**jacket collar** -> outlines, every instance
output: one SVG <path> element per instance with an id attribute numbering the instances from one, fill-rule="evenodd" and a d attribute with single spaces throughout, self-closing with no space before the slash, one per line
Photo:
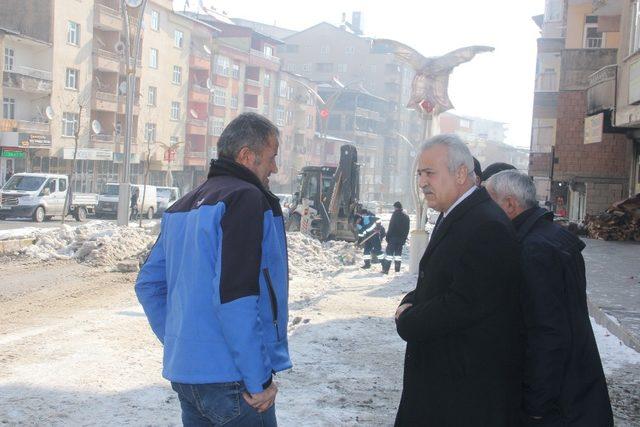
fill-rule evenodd
<path id="1" fill-rule="evenodd" d="M 529 215 L 526 219 L 516 230 L 518 241 L 522 241 L 526 235 L 530 232 L 533 227 L 539 220 L 543 219 L 552 222 L 554 217 L 553 213 L 541 207 L 536 207 L 538 208 L 533 208 L 531 213 L 524 212 L 519 215 Z"/>
<path id="2" fill-rule="evenodd" d="M 266 188 L 264 186 L 257 176 L 250 170 L 244 166 L 228 158 L 223 157 L 211 160 L 209 172 L 207 178 L 211 178 L 221 176 L 231 176 L 256 186 L 266 197 L 274 213 L 281 216 L 282 212 L 279 202 L 279 198 Z"/>
<path id="3" fill-rule="evenodd" d="M 446 217 L 444 217 L 438 227 L 438 230 L 429 242 L 427 249 L 424 256 L 428 256 L 440 242 L 452 224 L 465 215 L 472 208 L 484 202 L 491 200 L 489 195 L 485 188 L 478 188 L 473 192 L 450 211 Z"/>

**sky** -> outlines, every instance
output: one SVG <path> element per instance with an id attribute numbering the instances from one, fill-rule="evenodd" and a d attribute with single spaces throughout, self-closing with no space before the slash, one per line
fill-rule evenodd
<path id="1" fill-rule="evenodd" d="M 507 144 L 529 148 L 530 141 L 536 54 L 536 40 L 540 35 L 539 30 L 530 17 L 544 13 L 544 0 L 424 0 L 420 1 L 402 0 L 389 1 L 377 0 L 325 0 L 319 1 L 297 0 L 202 0 L 204 5 L 220 11 L 226 11 L 229 16 L 253 20 L 294 30 L 302 30 L 323 21 L 338 25 L 344 12 L 349 18 L 353 11 L 362 11 L 364 35 L 376 38 L 390 38 L 407 44 L 426 56 L 437 56 L 467 45 L 487 45 L 495 48 L 495 52 L 482 54 L 455 69 L 450 79 L 449 94 L 455 108 L 454 113 L 495 120 L 507 123 Z M 174 8 L 181 11 L 185 0 L 174 0 Z M 197 7 L 198 0 L 190 0 L 191 9 Z"/>

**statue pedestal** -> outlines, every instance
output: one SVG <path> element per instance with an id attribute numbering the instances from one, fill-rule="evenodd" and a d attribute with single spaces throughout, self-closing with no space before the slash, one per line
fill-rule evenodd
<path id="1" fill-rule="evenodd" d="M 421 230 L 413 230 L 410 234 L 410 251 L 409 272 L 412 274 L 418 274 L 419 264 L 428 244 L 429 238 L 429 233 L 425 231 Z"/>

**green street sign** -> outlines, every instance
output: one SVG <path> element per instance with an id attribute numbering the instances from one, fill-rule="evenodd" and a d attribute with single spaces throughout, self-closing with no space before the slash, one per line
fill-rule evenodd
<path id="1" fill-rule="evenodd" d="M 22 159 L 26 157 L 26 152 L 21 150 L 15 150 L 4 148 L 3 147 L 0 153 L 0 157 Z"/>

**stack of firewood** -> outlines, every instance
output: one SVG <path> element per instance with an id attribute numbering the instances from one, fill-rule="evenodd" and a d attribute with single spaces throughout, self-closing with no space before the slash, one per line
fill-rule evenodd
<path id="1" fill-rule="evenodd" d="M 596 215 L 587 215 L 585 219 L 585 223 L 589 238 L 622 241 L 631 240 L 640 241 L 640 193 L 634 197 L 614 204 L 603 213 Z"/>

